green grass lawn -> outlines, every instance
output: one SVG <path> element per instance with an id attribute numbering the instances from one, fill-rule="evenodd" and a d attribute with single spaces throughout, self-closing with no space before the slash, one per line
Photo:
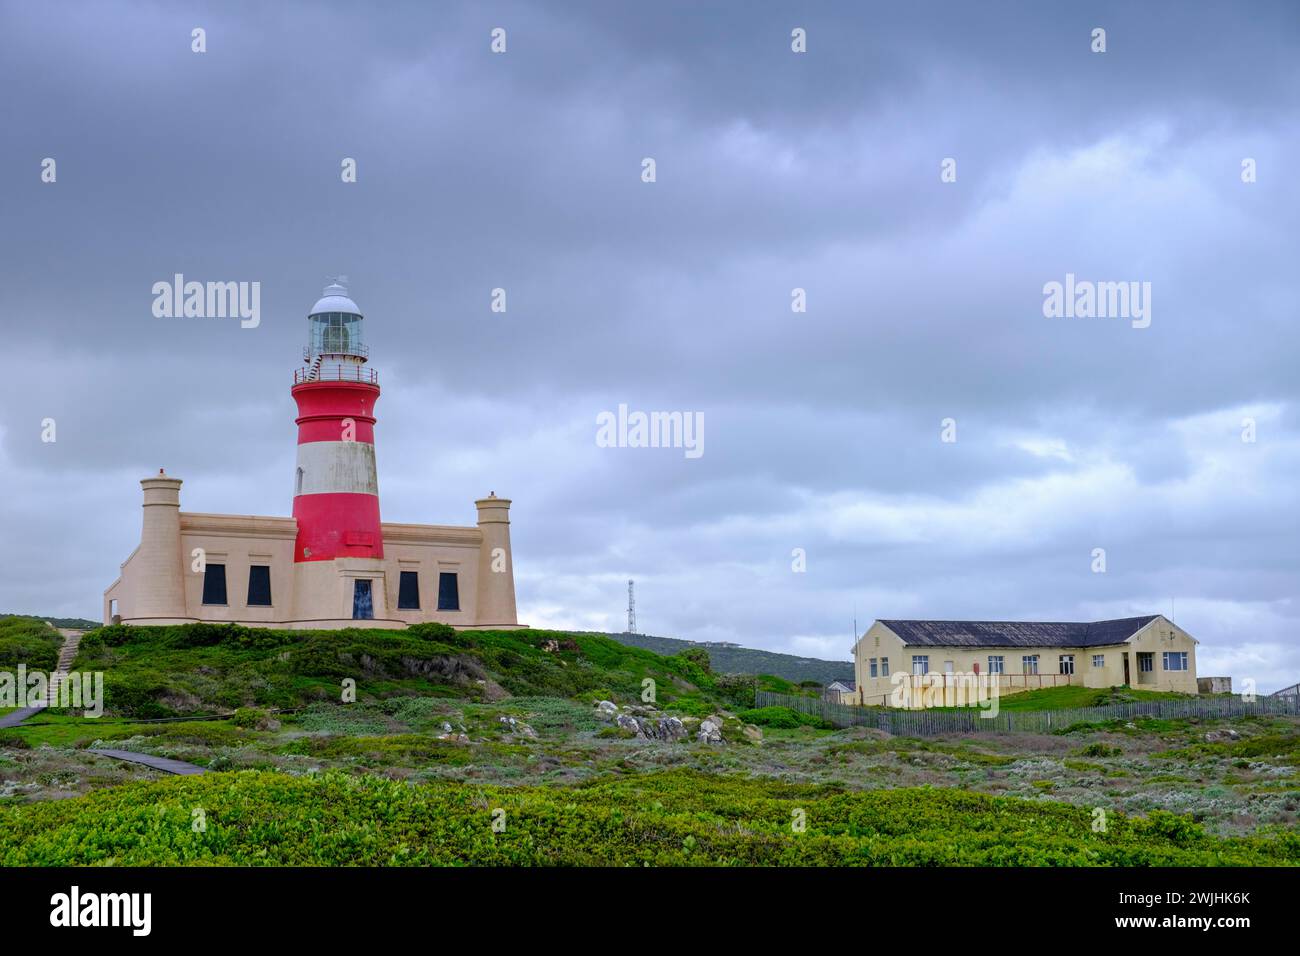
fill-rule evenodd
<path id="1" fill-rule="evenodd" d="M 96 740 L 112 740 L 140 736 L 149 736 L 164 739 L 213 739 L 222 734 L 234 741 L 239 735 L 229 721 L 183 721 L 163 723 L 148 723 L 121 718 L 102 717 L 94 718 L 46 712 L 31 718 L 16 727 L 0 730 L 0 747 L 15 746 L 24 749 L 43 746 L 78 748 L 88 746 Z"/>
<path id="2" fill-rule="evenodd" d="M 1300 863 L 1300 839 L 1294 832 L 1232 839 L 1210 837 L 1189 819 L 1154 810 L 1148 820 L 1110 814 L 1105 832 L 1094 832 L 1092 810 L 1048 801 L 992 797 L 953 789 L 911 788 L 866 792 L 685 771 L 661 772 L 573 787 L 532 786 L 504 788 L 448 782 L 415 786 L 382 778 L 334 773 L 294 776 L 260 770 L 123 785 L 67 800 L 0 806 L 0 865 L 970 865 L 1294 865 Z"/>
<path id="3" fill-rule="evenodd" d="M 1185 699 L 1191 696 L 1177 693 L 1133 689 L 1128 687 L 1094 688 L 1075 686 L 1062 686 L 1021 692 L 998 697 L 999 711 L 1033 712 L 1095 707 L 1133 701 Z M 970 707 L 932 707 L 925 709 L 930 712 L 949 712 L 968 711 Z"/>
<path id="4" fill-rule="evenodd" d="M 1160 700 L 1185 698 L 1189 696 L 1175 693 L 1143 690 L 1126 687 L 1108 688 L 1090 688 L 1078 686 L 1063 686 L 1028 691 L 999 698 L 999 709 L 1010 711 L 1039 711 L 1093 707 L 1128 701 Z"/>

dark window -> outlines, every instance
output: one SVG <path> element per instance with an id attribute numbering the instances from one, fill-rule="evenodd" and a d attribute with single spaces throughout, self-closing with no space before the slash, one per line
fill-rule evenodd
<path id="1" fill-rule="evenodd" d="M 272 606 L 270 571 L 269 566 L 259 565 L 251 565 L 249 571 L 247 606 Z"/>
<path id="2" fill-rule="evenodd" d="M 373 611 L 371 581 L 367 579 L 357 579 L 354 583 L 353 619 L 362 619 L 366 620 L 373 619 Z"/>
<path id="3" fill-rule="evenodd" d="M 412 571 L 400 571 L 400 577 L 398 603 L 398 609 L 420 609 L 418 578 L 418 572 Z"/>
<path id="4" fill-rule="evenodd" d="M 226 569 L 224 564 L 214 564 L 210 563 L 205 566 L 202 603 L 206 605 L 227 605 Z"/>
<path id="5" fill-rule="evenodd" d="M 458 583 L 458 575 L 454 573 L 442 572 L 439 576 L 438 610 L 459 610 Z"/>

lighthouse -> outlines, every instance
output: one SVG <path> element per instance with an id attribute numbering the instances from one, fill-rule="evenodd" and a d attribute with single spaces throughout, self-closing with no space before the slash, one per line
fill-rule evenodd
<path id="1" fill-rule="evenodd" d="M 308 315 L 308 342 L 303 352 L 304 365 L 295 371 L 292 392 L 297 408 L 298 443 L 292 514 L 297 523 L 294 555 L 296 594 L 303 603 L 302 616 L 311 616 L 311 606 L 321 618 L 375 619 L 383 617 L 383 562 L 384 557 L 374 440 L 375 408 L 380 392 L 376 371 L 368 366 L 368 351 L 363 335 L 364 317 L 340 279 L 327 287 Z M 320 606 L 341 604 L 336 614 L 321 614 Z M 340 575 L 347 586 L 339 596 L 337 585 Z"/>
<path id="2" fill-rule="evenodd" d="M 308 332 L 302 365 L 294 371 L 291 395 L 296 407 L 297 442 L 291 517 L 181 511 L 181 479 L 160 471 L 141 480 L 143 517 L 140 544 L 121 566 L 120 576 L 104 593 L 104 621 L 131 624 L 174 624 L 197 621 L 302 629 L 358 627 L 398 629 L 431 621 L 461 628 L 518 628 L 510 529 L 511 500 L 492 492 L 474 502 L 478 520 L 471 526 L 381 521 L 375 449 L 375 410 L 380 391 L 363 333 L 364 317 L 341 277 L 329 285 L 307 315 Z"/>

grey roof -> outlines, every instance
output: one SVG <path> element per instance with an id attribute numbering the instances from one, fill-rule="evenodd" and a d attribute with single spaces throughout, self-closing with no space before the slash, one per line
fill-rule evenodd
<path id="1" fill-rule="evenodd" d="M 879 622 L 899 636 L 908 646 L 969 647 L 1088 647 L 1120 644 L 1160 615 L 1128 618 L 1088 623 L 1052 622 L 993 622 L 959 621 L 885 620 Z"/>
<path id="2" fill-rule="evenodd" d="M 849 691 L 855 690 L 855 680 L 851 679 L 835 679 L 827 686 L 832 687 L 838 685 Z"/>

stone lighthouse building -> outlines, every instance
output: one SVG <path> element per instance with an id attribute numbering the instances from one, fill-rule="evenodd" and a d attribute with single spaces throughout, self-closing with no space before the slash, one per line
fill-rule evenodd
<path id="1" fill-rule="evenodd" d="M 363 315 L 341 284 L 329 285 L 308 316 L 309 339 L 291 391 L 297 406 L 298 437 L 292 518 L 181 512 L 180 481 L 161 472 L 143 480 L 143 524 L 140 544 L 121 567 L 121 575 L 104 593 L 104 620 L 140 625 L 216 621 L 275 627 L 322 628 L 353 626 L 398 628 L 429 620 L 478 628 L 517 627 L 509 526 L 509 500 L 492 495 L 478 500 L 476 527 L 390 523 L 381 520 L 375 449 L 376 405 L 381 391 L 363 339 Z"/>

